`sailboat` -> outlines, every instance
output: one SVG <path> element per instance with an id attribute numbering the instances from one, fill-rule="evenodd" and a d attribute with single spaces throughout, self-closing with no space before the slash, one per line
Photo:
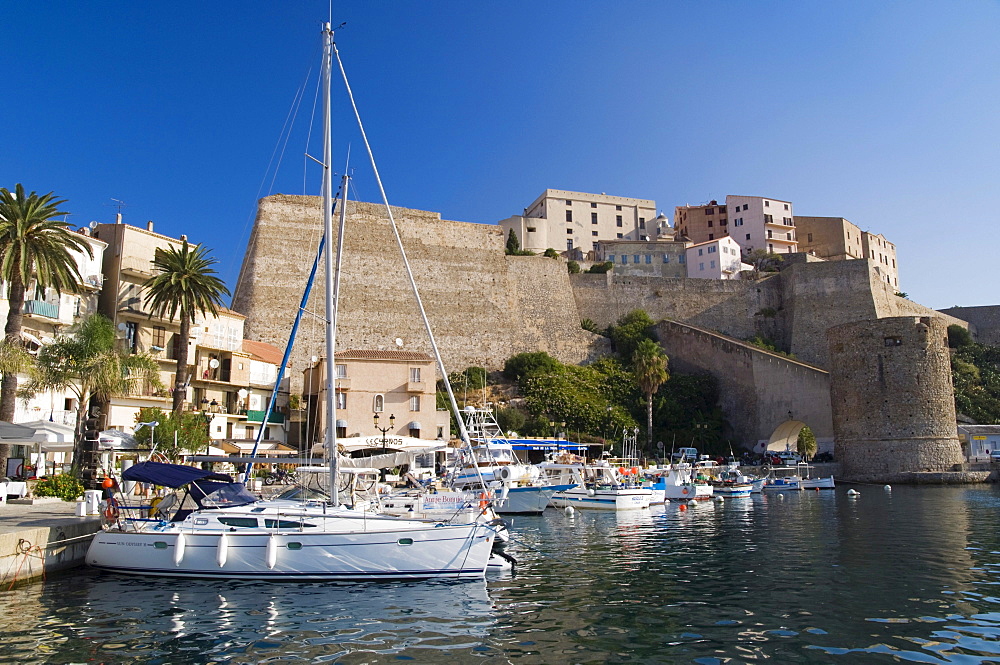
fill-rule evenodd
<path id="1" fill-rule="evenodd" d="M 327 433 L 331 500 L 259 500 L 240 482 L 227 475 L 187 466 L 149 461 L 133 465 L 122 474 L 122 480 L 148 483 L 177 490 L 151 508 L 147 517 L 137 510 L 110 500 L 104 513 L 109 525 L 94 537 L 85 560 L 91 567 L 133 575 L 268 580 L 335 580 L 358 581 L 389 579 L 478 578 L 485 575 L 496 535 L 493 525 L 472 519 L 457 523 L 392 517 L 341 505 L 338 494 L 334 390 L 327 390 L 329 415 Z M 349 96 L 350 87 L 336 48 L 330 22 L 323 26 L 324 152 L 323 193 L 325 241 L 327 333 L 326 340 L 327 358 L 334 358 L 336 326 L 335 295 L 338 291 L 345 211 L 341 204 L 339 244 L 335 268 L 332 244 L 333 217 L 330 83 L 335 60 L 339 67 Z M 447 376 L 425 317 L 425 323 L 443 375 Z M 327 362 L 329 387 L 334 385 L 334 362 Z M 419 295 L 410 273 L 410 280 L 419 303 Z M 393 228 L 392 212 L 385 201 Z M 354 106 L 363 138 L 364 131 Z"/>

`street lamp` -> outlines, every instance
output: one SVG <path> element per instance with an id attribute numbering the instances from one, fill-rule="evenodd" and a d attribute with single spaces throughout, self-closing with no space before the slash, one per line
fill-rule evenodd
<path id="1" fill-rule="evenodd" d="M 148 422 L 141 422 L 137 423 L 133 433 L 137 433 L 143 426 L 147 426 L 151 429 L 150 436 L 150 443 L 151 451 L 155 451 L 155 427 L 159 425 L 158 421 L 152 421 Z"/>
<path id="2" fill-rule="evenodd" d="M 567 439 L 566 432 L 566 421 L 561 421 L 562 437 L 563 439 Z"/>
<path id="3" fill-rule="evenodd" d="M 549 423 L 550 429 L 550 433 L 554 439 L 555 437 L 556 439 L 555 432 L 555 426 L 556 424 L 554 420 L 550 420 Z"/>
<path id="4" fill-rule="evenodd" d="M 204 420 L 206 427 L 207 440 L 206 445 L 206 455 L 210 455 L 211 429 L 211 424 L 213 417 L 204 409 L 200 412 Z"/>
<path id="5" fill-rule="evenodd" d="M 389 420 L 389 427 L 383 428 L 378 426 L 379 420 L 379 416 L 377 412 L 373 414 L 374 427 L 382 433 L 382 443 L 383 453 L 387 453 L 387 444 L 386 433 L 394 428 L 394 422 L 395 418 L 394 415 L 390 415 Z"/>

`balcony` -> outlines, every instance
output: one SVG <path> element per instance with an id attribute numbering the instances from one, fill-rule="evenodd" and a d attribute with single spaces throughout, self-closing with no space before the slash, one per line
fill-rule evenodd
<path id="1" fill-rule="evenodd" d="M 23 314 L 54 319 L 59 319 L 59 305 L 36 300 L 26 300 L 24 303 Z"/>
<path id="2" fill-rule="evenodd" d="M 261 422 L 263 419 L 265 411 L 263 410 L 249 410 L 246 412 L 247 422 Z M 273 410 L 268 419 L 268 423 L 273 423 L 280 424 L 284 422 L 285 418 L 284 414 Z"/>
<path id="3" fill-rule="evenodd" d="M 83 279 L 83 285 L 88 288 L 96 290 L 102 289 L 104 276 L 101 274 L 92 274 L 90 275 L 86 275 Z"/>

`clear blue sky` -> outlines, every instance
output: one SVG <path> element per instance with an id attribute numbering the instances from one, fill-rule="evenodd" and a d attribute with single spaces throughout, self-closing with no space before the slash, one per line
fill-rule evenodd
<path id="1" fill-rule="evenodd" d="M 792 200 L 799 215 L 842 216 L 897 243 L 901 289 L 928 306 L 996 304 L 993 222 L 1000 161 L 1000 4 L 993 0 L 841 2 L 597 2 L 502 2 L 375 0 L 334 3 L 333 23 L 348 22 L 338 41 L 392 204 L 440 212 L 446 219 L 491 223 L 517 213 L 547 187 L 654 199 L 663 211 L 737 193 Z M 303 176 L 303 155 L 314 90 L 310 85 L 273 185 L 268 168 L 294 97 L 318 62 L 319 28 L 330 7 L 322 0 L 276 2 L 8 2 L 0 64 L 6 84 L 0 119 L 5 134 L 0 162 L 0 186 L 55 192 L 66 199 L 73 224 L 114 220 L 113 198 L 125 201 L 125 221 L 140 226 L 150 219 L 166 235 L 186 235 L 212 248 L 226 282 L 234 285 L 259 194 L 318 192 L 315 167 Z M 353 142 L 359 198 L 378 200 L 355 134 L 344 122 L 334 152 L 341 156 Z"/>

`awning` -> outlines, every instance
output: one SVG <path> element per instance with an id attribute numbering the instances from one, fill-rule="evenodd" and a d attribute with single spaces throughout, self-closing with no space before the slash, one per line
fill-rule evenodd
<path id="1" fill-rule="evenodd" d="M 341 428 L 347 428 L 348 424 L 346 420 L 342 419 L 338 419 L 337 421 L 336 419 L 336 427 Z"/>
<path id="2" fill-rule="evenodd" d="M 420 430 L 422 429 L 421 424 L 417 421 L 412 421 L 409 425 L 409 429 L 414 430 Z"/>
<path id="3" fill-rule="evenodd" d="M 35 436 L 35 430 L 31 427 L 9 423 L 10 422 L 0 421 L 0 443 L 26 445 L 36 443 Z"/>
<path id="4" fill-rule="evenodd" d="M 75 438 L 75 431 L 72 426 L 46 420 L 40 420 L 27 423 L 21 425 L 35 430 L 34 440 L 40 444 L 40 452 L 67 452 L 73 450 Z"/>

